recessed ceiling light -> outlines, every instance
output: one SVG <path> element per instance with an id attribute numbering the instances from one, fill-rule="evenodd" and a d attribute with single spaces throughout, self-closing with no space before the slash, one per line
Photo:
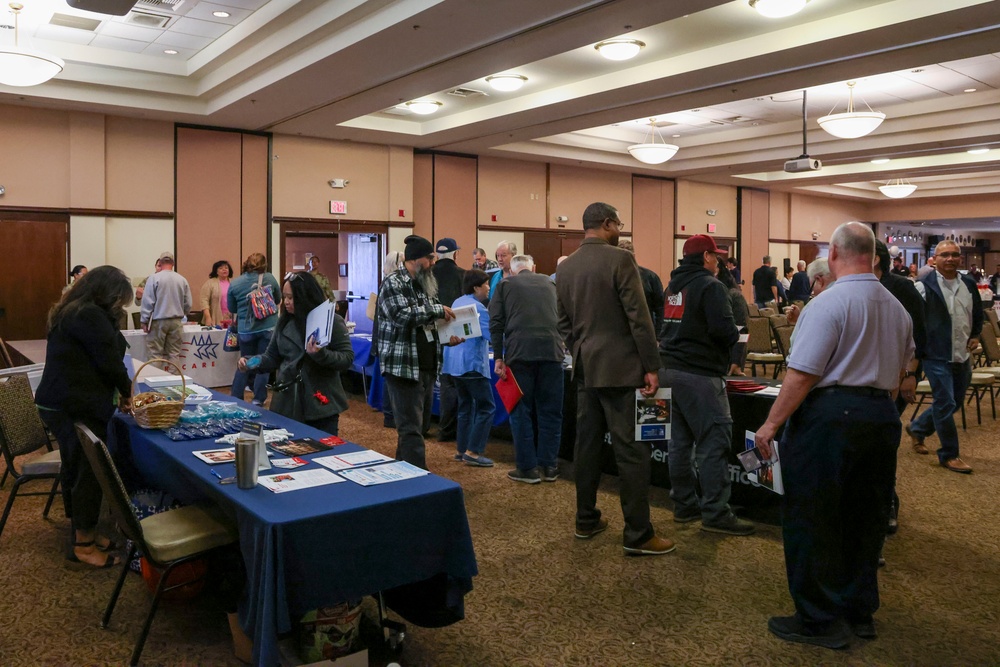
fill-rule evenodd
<path id="1" fill-rule="evenodd" d="M 682 135 L 678 134 L 674 134 L 673 133 L 672 138 L 678 138 Z"/>
<path id="2" fill-rule="evenodd" d="M 527 77 L 515 74 L 499 74 L 486 77 L 486 82 L 495 90 L 503 92 L 511 92 L 520 89 L 527 80 Z"/>
<path id="3" fill-rule="evenodd" d="M 633 39 L 613 39 L 603 41 L 596 44 L 594 48 L 604 57 L 611 60 L 620 61 L 630 59 L 636 56 L 641 49 L 645 47 L 645 43 L 641 41 Z"/>
<path id="4" fill-rule="evenodd" d="M 873 164 L 879 165 L 888 163 L 891 160 L 888 158 L 879 158 L 875 159 L 872 159 L 871 162 Z"/>
<path id="5" fill-rule="evenodd" d="M 442 103 L 434 100 L 414 100 L 405 103 L 404 107 L 417 114 L 422 115 L 428 115 L 437 111 L 442 106 Z"/>
<path id="6" fill-rule="evenodd" d="M 976 92 L 978 90 L 975 88 L 968 88 L 963 91 L 963 92 L 968 93 Z"/>
<path id="7" fill-rule="evenodd" d="M 980 148 L 972 149 L 968 150 L 968 153 L 973 155 L 984 154 L 990 151 L 990 149 L 988 148 L 982 147 L 984 148 Z"/>
<path id="8" fill-rule="evenodd" d="M 219 18 L 228 18 L 232 15 L 228 12 L 224 11 L 214 11 L 212 16 Z"/>
<path id="9" fill-rule="evenodd" d="M 162 53 L 169 55 L 177 55 L 179 51 L 172 49 L 165 49 Z"/>
<path id="10" fill-rule="evenodd" d="M 749 0 L 749 5 L 756 10 L 763 16 L 769 18 L 783 18 L 797 13 L 804 8 L 809 0 Z"/>

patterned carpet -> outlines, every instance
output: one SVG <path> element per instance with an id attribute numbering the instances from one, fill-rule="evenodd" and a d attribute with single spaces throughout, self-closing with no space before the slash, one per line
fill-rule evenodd
<path id="1" fill-rule="evenodd" d="M 373 666 L 396 660 L 405 666 L 797 665 L 1000 665 L 1000 533 L 996 499 L 1000 486 L 1000 429 L 987 413 L 984 423 L 961 433 L 964 459 L 976 469 L 971 477 L 953 474 L 933 465 L 935 458 L 900 449 L 898 491 L 902 501 L 901 529 L 886 545 L 887 566 L 880 574 L 883 608 L 876 616 L 880 637 L 874 641 L 856 641 L 850 650 L 838 652 L 780 642 L 766 631 L 767 616 L 790 613 L 779 528 L 765 525 L 747 539 L 701 533 L 697 524 L 674 525 L 667 491 L 653 489 L 652 516 L 659 533 L 679 543 L 675 553 L 655 558 L 625 559 L 621 550 L 621 520 L 614 477 L 606 480 L 598 503 L 611 521 L 611 529 L 587 543 L 573 538 L 574 487 L 567 474 L 555 484 L 526 485 L 509 482 L 505 473 L 514 466 L 510 441 L 493 439 L 486 452 L 498 462 L 491 469 L 469 468 L 451 460 L 453 445 L 428 441 L 428 467 L 464 486 L 480 572 L 466 601 L 466 621 L 440 630 L 409 627 L 402 655 L 391 655 L 368 628 Z M 57 501 L 49 521 L 41 519 L 42 498 L 18 499 L 0 543 L 0 611 L 0 665 L 125 665 L 151 597 L 138 577 L 129 578 L 109 630 L 97 626 L 118 572 L 71 569 L 62 556 L 68 524 Z M 211 595 L 204 595 L 191 603 L 165 603 L 157 616 L 143 655 L 145 665 L 235 665 L 222 607 Z M 395 453 L 395 432 L 382 428 L 381 417 L 355 396 L 341 420 L 341 436 L 389 454 Z M 0 498 L 5 503 L 10 481 Z"/>

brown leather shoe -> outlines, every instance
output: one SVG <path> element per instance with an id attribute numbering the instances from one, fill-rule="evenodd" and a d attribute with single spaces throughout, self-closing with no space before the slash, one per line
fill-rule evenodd
<path id="1" fill-rule="evenodd" d="M 940 463 L 942 466 L 951 471 L 964 474 L 970 474 L 974 471 L 970 466 L 957 457 Z"/>
<path id="2" fill-rule="evenodd" d="M 905 425 L 905 431 L 911 440 L 911 445 L 913 450 L 916 454 L 925 455 L 929 453 L 928 449 L 924 444 L 924 438 L 914 434 L 911 430 L 910 424 Z"/>
<path id="3" fill-rule="evenodd" d="M 626 556 L 660 555 L 668 553 L 675 549 L 676 545 L 670 540 L 656 536 L 654 536 L 644 543 L 636 547 L 632 547 L 624 546 L 624 551 Z"/>

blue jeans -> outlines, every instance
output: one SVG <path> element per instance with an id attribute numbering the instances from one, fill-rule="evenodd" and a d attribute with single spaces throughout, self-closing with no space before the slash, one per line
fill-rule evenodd
<path id="1" fill-rule="evenodd" d="M 563 398 L 563 369 L 561 361 L 531 361 L 527 362 L 512 362 L 509 366 L 523 394 L 521 399 L 510 414 L 510 424 L 514 442 L 516 467 L 525 471 L 539 467 L 556 467 L 561 436 Z M 537 448 L 535 438 L 535 425 L 537 424 Z"/>
<path id="2" fill-rule="evenodd" d="M 473 371 L 460 376 L 452 376 L 457 396 L 457 427 L 456 436 L 457 452 L 462 455 L 467 451 L 477 455 L 482 454 L 486 445 L 495 412 L 495 405 L 489 379 Z"/>
<path id="3" fill-rule="evenodd" d="M 244 391 L 248 384 L 252 384 L 253 392 L 253 402 L 262 406 L 267 397 L 267 386 L 269 372 L 243 371 L 237 370 L 234 377 L 231 395 L 242 400 L 244 396 Z M 242 357 L 250 357 L 264 353 L 274 330 L 267 330 L 245 334 L 238 333 L 240 353 Z"/>
<path id="4" fill-rule="evenodd" d="M 971 367 L 969 362 L 959 363 L 952 363 L 935 360 L 923 360 L 923 370 L 931 386 L 933 401 L 931 407 L 911 422 L 910 429 L 913 434 L 924 438 L 937 433 L 941 446 L 936 452 L 941 463 L 959 457 L 959 446 L 958 435 L 953 415 L 960 407 L 971 379 Z"/>

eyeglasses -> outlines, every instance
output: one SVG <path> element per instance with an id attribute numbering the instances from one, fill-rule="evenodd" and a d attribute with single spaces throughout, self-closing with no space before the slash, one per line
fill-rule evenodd
<path id="1" fill-rule="evenodd" d="M 296 279 L 300 279 L 301 277 L 299 272 L 289 272 L 284 275 L 284 281 L 291 281 Z"/>
<path id="2" fill-rule="evenodd" d="M 962 253 L 957 252 L 944 252 L 936 254 L 938 258 L 960 258 Z"/>
<path id="3" fill-rule="evenodd" d="M 607 219 L 606 217 L 605 222 L 609 222 L 609 221 L 617 225 L 618 231 L 622 231 L 624 227 L 624 223 L 621 221 L 608 218 Z"/>

